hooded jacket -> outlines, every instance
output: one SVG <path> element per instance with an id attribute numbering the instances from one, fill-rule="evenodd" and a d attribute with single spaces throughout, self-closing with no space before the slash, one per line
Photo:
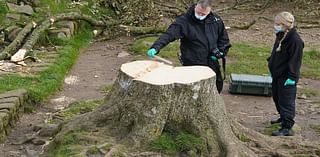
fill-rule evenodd
<path id="1" fill-rule="evenodd" d="M 198 20 L 195 16 L 195 12 L 194 10 L 196 5 L 192 5 L 187 12 L 177 18 L 169 27 L 165 33 L 161 35 L 158 39 L 150 48 L 155 48 L 158 52 L 164 47 L 171 42 L 175 40 L 180 39 L 181 45 L 180 43 L 181 59 L 183 65 L 208 65 L 209 57 L 213 55 L 212 53 L 214 49 L 218 48 L 222 52 L 226 54 L 231 46 L 229 42 L 229 38 L 223 22 L 219 16 L 214 13 L 210 12 L 204 20 Z"/>
<path id="2" fill-rule="evenodd" d="M 277 51 L 278 45 L 279 47 L 280 41 L 284 35 L 284 33 L 278 33 L 275 41 L 273 49 L 271 55 L 267 60 L 268 60 L 268 66 L 270 71 L 273 78 L 278 78 L 282 77 L 289 78 L 294 81 L 298 82 L 300 74 L 300 69 L 302 62 L 304 43 L 297 32 L 295 28 L 293 28 L 286 35 L 281 43 L 280 51 Z"/>

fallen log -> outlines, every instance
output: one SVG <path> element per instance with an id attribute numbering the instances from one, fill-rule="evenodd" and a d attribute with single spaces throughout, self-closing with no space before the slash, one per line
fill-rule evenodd
<path id="1" fill-rule="evenodd" d="M 38 41 L 40 37 L 50 26 L 56 22 L 60 21 L 69 20 L 83 20 L 87 22 L 91 25 L 97 27 L 106 27 L 115 25 L 119 23 L 118 21 L 111 21 L 109 22 L 99 21 L 88 15 L 84 15 L 79 13 L 65 13 L 67 14 L 63 14 L 52 17 L 42 22 L 39 26 L 34 29 L 26 41 L 17 52 L 22 51 L 20 50 L 26 51 L 25 54 L 27 54 L 31 51 L 34 46 Z M 0 53 L 0 60 L 7 59 L 16 53 L 16 51 L 20 45 L 21 45 L 24 38 L 26 38 L 26 35 L 31 32 L 30 30 L 31 24 L 27 24 L 29 26 L 24 28 L 26 29 L 21 31 L 21 36 L 19 32 L 19 34 L 16 40 L 10 45 L 5 49 L 8 49 Z"/>
<path id="2" fill-rule="evenodd" d="M 15 40 L 8 45 L 0 54 L 0 60 L 3 60 L 8 58 L 15 54 L 18 47 L 19 47 L 23 44 L 22 43 L 28 34 L 28 33 L 32 32 L 33 28 L 35 28 L 36 24 L 37 23 L 32 22 L 28 24 L 19 32 L 19 33 Z"/>

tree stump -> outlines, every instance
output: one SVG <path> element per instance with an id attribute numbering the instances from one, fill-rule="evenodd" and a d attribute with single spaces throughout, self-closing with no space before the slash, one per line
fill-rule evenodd
<path id="1" fill-rule="evenodd" d="M 205 142 L 206 150 L 200 155 L 221 156 L 250 156 L 251 152 L 248 148 L 243 149 L 240 142 L 233 133 L 223 100 L 216 90 L 215 81 L 215 74 L 209 67 L 201 66 L 195 66 L 173 67 L 159 62 L 151 61 L 135 61 L 122 65 L 118 76 L 108 97 L 108 104 L 104 105 L 94 112 L 84 117 L 84 119 L 80 120 L 83 124 L 88 126 L 90 121 L 100 127 L 107 126 L 111 129 L 112 135 L 117 136 L 120 140 L 124 140 L 132 146 L 139 147 L 143 147 L 150 142 L 162 134 L 163 130 L 175 130 L 187 132 L 199 136 Z"/>
<path id="2" fill-rule="evenodd" d="M 106 103 L 94 111 L 75 118 L 70 121 L 65 123 L 61 132 L 57 135 L 52 143 L 46 149 L 48 153 L 57 146 L 64 143 L 65 135 L 70 134 L 74 135 L 80 139 L 84 137 L 80 137 L 84 132 L 90 134 L 94 133 L 96 137 L 102 138 L 99 142 L 95 141 L 93 145 L 100 144 L 113 145 L 105 154 L 106 157 L 119 156 L 118 152 L 124 152 L 121 156 L 130 157 L 155 156 L 167 156 L 159 153 L 150 152 L 150 143 L 155 139 L 167 131 L 174 131 L 178 133 L 186 133 L 194 135 L 202 140 L 204 147 L 197 151 L 195 156 L 204 157 L 210 156 L 215 157 L 237 157 L 276 156 L 290 157 L 298 150 L 305 150 L 305 148 L 310 148 L 310 152 L 316 154 L 319 149 L 319 144 L 311 143 L 303 139 L 303 137 L 284 138 L 265 136 L 243 126 L 229 117 L 226 110 L 222 97 L 218 94 L 215 84 L 215 74 L 210 68 L 203 66 L 196 66 L 174 67 L 159 62 L 151 61 L 136 61 L 123 64 L 111 90 L 106 98 Z M 283 147 L 285 145 L 296 147 L 289 151 Z"/>

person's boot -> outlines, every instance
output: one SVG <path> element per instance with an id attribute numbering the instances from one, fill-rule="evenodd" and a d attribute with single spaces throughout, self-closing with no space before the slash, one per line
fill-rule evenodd
<path id="1" fill-rule="evenodd" d="M 281 118 L 276 118 L 278 119 L 273 119 L 269 122 L 272 124 L 281 123 L 282 122 Z"/>
<path id="2" fill-rule="evenodd" d="M 291 129 L 286 128 L 282 128 L 277 131 L 272 132 L 272 136 L 293 136 L 294 134 L 293 130 Z"/>

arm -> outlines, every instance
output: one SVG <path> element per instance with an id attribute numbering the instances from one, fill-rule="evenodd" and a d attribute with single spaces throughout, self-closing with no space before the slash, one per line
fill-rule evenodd
<path id="1" fill-rule="evenodd" d="M 227 32 L 225 28 L 225 26 L 223 22 L 222 21 L 219 27 L 219 35 L 217 44 L 219 51 L 224 53 L 224 56 L 226 56 L 228 52 L 228 51 L 231 46 Z"/>
<path id="2" fill-rule="evenodd" d="M 304 45 L 302 41 L 300 40 L 296 40 L 293 44 L 292 49 L 291 47 L 290 52 L 289 56 L 290 56 L 288 64 L 289 69 L 288 74 L 288 78 L 294 81 L 297 81 L 298 76 L 299 78 L 301 64 L 302 62 L 302 56 Z"/>
<path id="3" fill-rule="evenodd" d="M 166 32 L 161 35 L 154 43 L 154 44 L 150 47 L 155 49 L 158 54 L 160 50 L 171 42 L 177 39 L 179 39 L 183 38 L 182 27 L 182 19 L 178 18 L 174 23 L 172 23 L 166 31 Z"/>

